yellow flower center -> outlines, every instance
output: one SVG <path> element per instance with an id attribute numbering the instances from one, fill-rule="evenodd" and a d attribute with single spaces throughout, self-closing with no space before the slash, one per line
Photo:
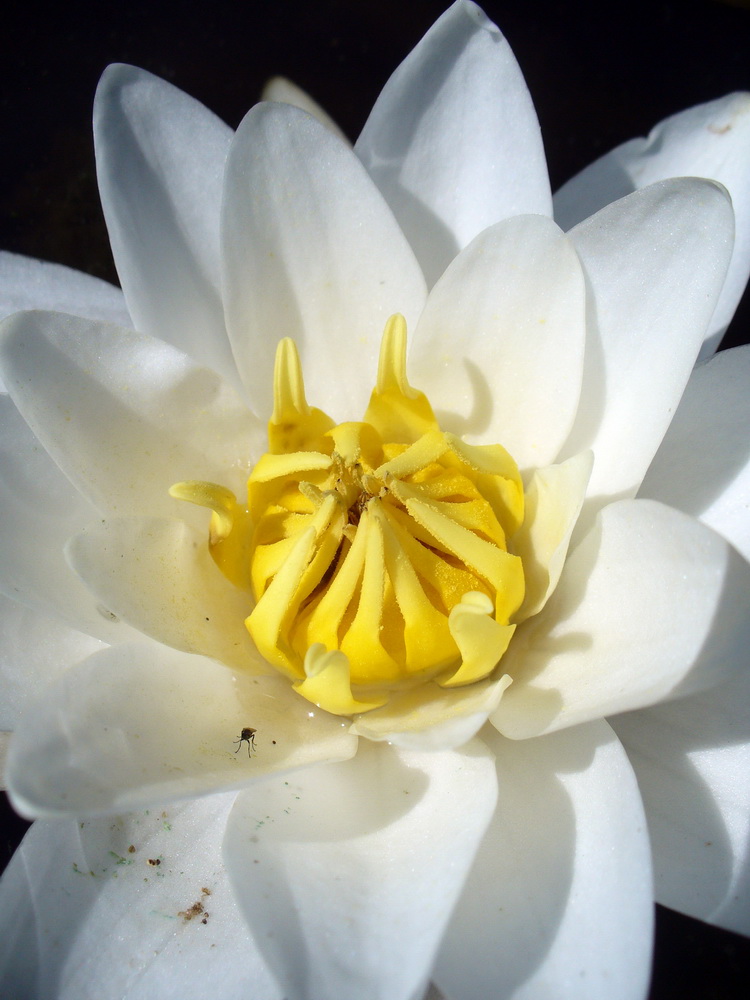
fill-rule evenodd
<path id="1" fill-rule="evenodd" d="M 523 522 L 523 489 L 516 463 L 500 445 L 472 446 L 440 428 L 427 398 L 406 380 L 406 329 L 403 317 L 393 316 L 383 336 L 376 387 L 362 421 L 338 424 L 306 401 L 299 358 L 291 339 L 279 343 L 274 374 L 274 411 L 269 424 L 269 448 L 250 474 L 246 509 L 226 488 L 208 483 L 178 483 L 171 494 L 213 509 L 209 544 L 217 565 L 234 584 L 251 591 L 256 604 L 245 623 L 262 656 L 291 679 L 298 693 L 327 711 L 348 716 L 383 705 L 396 693 L 431 680 L 444 687 L 467 685 L 492 675 L 514 632 L 513 618 L 524 599 L 524 575 L 520 558 L 508 551 L 507 541 Z"/>

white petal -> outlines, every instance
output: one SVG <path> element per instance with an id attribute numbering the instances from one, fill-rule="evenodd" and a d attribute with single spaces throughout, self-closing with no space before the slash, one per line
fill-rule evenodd
<path id="1" fill-rule="evenodd" d="M 102 604 L 139 631 L 173 648 L 216 658 L 236 668 L 266 673 L 271 670 L 255 648 L 244 622 L 252 609 L 252 599 L 224 576 L 210 555 L 208 544 L 208 526 L 201 532 L 176 519 L 155 519 L 134 517 L 96 523 L 70 541 L 66 552 L 71 566 Z"/>
<path id="2" fill-rule="evenodd" d="M 32 433 L 9 397 L 0 398 L 0 498 L 3 514 L 0 524 L 0 591 L 46 615 L 60 618 L 73 628 L 110 642 L 134 638 L 131 629 L 115 620 L 71 571 L 64 558 L 63 547 L 68 538 L 96 515 L 95 510 L 75 490 Z"/>
<path id="3" fill-rule="evenodd" d="M 712 312 L 723 283 L 732 248 L 732 211 L 725 192 L 716 185 L 693 178 L 658 183 L 611 205 L 570 231 L 570 236 L 581 258 L 592 295 L 587 308 L 590 322 L 580 412 L 564 454 L 571 455 L 592 447 L 596 460 L 588 493 L 612 496 L 632 495 L 636 491 L 673 415 L 695 361 Z"/>
<path id="4" fill-rule="evenodd" d="M 674 418 L 642 484 L 639 495 L 660 500 L 697 517 L 723 535 L 750 561 L 750 345 L 717 354 L 709 362 L 697 366 L 691 376 Z"/>
<path id="5" fill-rule="evenodd" d="M 236 374 L 224 325 L 220 291 L 219 228 L 224 166 L 233 131 L 202 105 L 159 78 L 135 67 L 118 64 L 110 66 L 101 78 L 94 106 L 94 131 L 99 188 L 113 252 L 128 307 L 137 328 L 177 346 L 202 363 L 236 381 Z"/>
<path id="6" fill-rule="evenodd" d="M 551 197 L 539 125 L 526 84 L 512 52 L 499 30 L 474 3 L 458 1 L 439 19 L 387 82 L 354 148 L 390 204 L 418 257 L 431 286 L 454 256 L 482 230 L 503 218 L 526 213 L 551 214 Z"/>
<path id="7" fill-rule="evenodd" d="M 475 441 L 503 444 L 522 468 L 550 464 L 556 457 L 573 424 L 579 401 L 585 339 L 585 288 L 580 264 L 572 245 L 552 221 L 541 216 L 525 216 L 504 221 L 482 233 L 456 258 L 430 294 L 414 338 L 410 359 L 413 383 L 427 393 L 444 426 Z"/>
<path id="8" fill-rule="evenodd" d="M 592 454 L 586 451 L 564 463 L 535 470 L 524 488 L 525 515 L 523 524 L 512 540 L 513 552 L 522 558 L 525 583 L 525 598 L 517 616 L 519 622 L 538 613 L 554 591 L 561 575 L 573 531 L 580 513 L 592 467 Z"/>
<path id="9" fill-rule="evenodd" d="M 480 744 L 471 744 L 462 751 L 416 754 L 363 742 L 354 760 L 294 775 L 289 781 L 270 780 L 239 796 L 229 821 L 225 846 L 226 863 L 241 907 L 269 966 L 275 971 L 289 1000 L 314 1000 L 325 997 L 353 1000 L 416 1000 L 424 994 L 436 948 L 493 809 L 497 792 L 492 755 Z"/>
<path id="10" fill-rule="evenodd" d="M 503 734 L 519 739 L 704 689 L 744 669 L 750 634 L 750 567 L 723 539 L 693 519 L 651 500 L 615 502 L 602 511 L 594 527 L 567 559 L 558 587 L 541 613 L 518 628 L 502 663 L 514 680 L 490 719 Z"/>
<path id="11" fill-rule="evenodd" d="M 132 326 L 121 290 L 106 282 L 61 265 L 43 262 L 32 258 L 0 251 L 0 320 L 18 311 L 38 308 L 61 311 L 114 323 L 127 327 Z M 5 391 L 5 386 L 0 379 L 0 392 Z"/>
<path id="12" fill-rule="evenodd" d="M 28 700 L 39 697 L 49 683 L 56 679 L 67 667 L 83 659 L 104 646 L 100 641 L 70 628 L 55 620 L 31 610 L 5 597 L 0 596 L 0 674 L 3 696 L 0 702 L 0 729 L 13 729 Z"/>
<path id="13" fill-rule="evenodd" d="M 282 1000 L 282 994 L 265 965 L 236 906 L 220 854 L 221 837 L 235 795 L 225 794 L 185 805 L 98 820 L 37 822 L 29 831 L 0 883 L 0 994 L 19 1000 L 47 997 L 62 1000 L 151 1000 L 178 996 L 183 1000 L 230 1000 L 252 996 L 253 1000 Z"/>
<path id="14" fill-rule="evenodd" d="M 321 712 L 310 712 L 308 703 L 292 694 L 288 683 L 278 678 L 260 678 L 234 673 L 217 662 L 145 642 L 106 649 L 66 672 L 20 719 L 8 756 L 7 783 L 13 805 L 24 815 L 39 817 L 113 813 L 245 785 L 270 773 L 348 757 L 356 751 L 356 738 L 347 734 L 342 720 Z M 247 726 L 255 729 L 256 753 L 237 739 Z"/>
<path id="15" fill-rule="evenodd" d="M 223 220 L 226 271 L 225 296 L 227 323 L 237 363 L 256 413 L 267 419 L 272 411 L 273 361 L 278 339 L 293 336 L 299 346 L 311 404 L 323 407 L 342 420 L 360 418 L 376 376 L 380 340 L 387 319 L 395 312 L 403 313 L 412 329 L 425 301 L 424 281 L 412 252 L 384 201 L 352 151 L 312 117 L 289 105 L 267 103 L 253 107 L 240 126 L 228 160 Z"/>
<path id="16" fill-rule="evenodd" d="M 657 900 L 667 906 L 735 932 L 750 934 L 750 709 L 750 672 L 746 668 L 741 675 L 707 692 L 680 701 L 617 717 L 612 723 L 630 756 L 641 788 L 652 841 Z"/>
<path id="17" fill-rule="evenodd" d="M 175 482 L 195 479 L 223 483 L 240 496 L 244 494 L 248 472 L 265 447 L 265 430 L 230 387 L 212 371 L 197 366 L 179 350 L 145 335 L 59 313 L 20 313 L 4 322 L 0 356 L 8 388 L 24 417 L 54 459 L 82 493 L 101 511 L 122 515 L 130 513 L 170 514 L 194 517 L 187 504 L 170 498 L 167 491 Z"/>
<path id="18" fill-rule="evenodd" d="M 129 327 L 131 323 L 121 290 L 107 282 L 67 267 L 0 250 L 0 319 L 19 311 L 37 309 L 64 312 Z"/>
<path id="19" fill-rule="evenodd" d="M 735 245 L 726 281 L 708 328 L 705 350 L 714 350 L 733 315 L 746 283 L 750 269 L 750 126 L 750 93 L 736 93 L 686 110 L 668 118 L 655 127 L 647 137 L 628 141 L 594 162 L 560 189 L 554 199 L 555 219 L 566 230 L 614 200 L 657 181 L 678 176 L 704 177 L 718 181 L 728 189 L 732 200 L 736 224 Z"/>
<path id="20" fill-rule="evenodd" d="M 624 750 L 605 723 L 598 722 L 563 733 L 517 743 L 490 736 L 489 742 L 497 757 L 499 803 L 448 929 L 436 964 L 435 981 L 451 1000 L 485 1000 L 490 997 L 518 1000 L 602 1000 L 642 1000 L 648 988 L 653 918 L 653 900 L 648 836 L 637 785 Z"/>
<path id="21" fill-rule="evenodd" d="M 347 137 L 339 127 L 321 106 L 305 91 L 290 80 L 284 77 L 277 76 L 270 79 L 265 85 L 262 92 L 262 100 L 290 104 L 306 112 L 314 117 L 342 141 L 347 142 Z"/>
<path id="22" fill-rule="evenodd" d="M 373 741 L 386 741 L 407 750 L 428 751 L 461 747 L 477 734 L 499 702 L 511 679 L 502 673 L 502 663 L 495 676 L 467 686 L 452 689 L 442 688 L 435 684 L 427 684 L 393 697 L 384 707 L 355 717 L 349 731 Z"/>

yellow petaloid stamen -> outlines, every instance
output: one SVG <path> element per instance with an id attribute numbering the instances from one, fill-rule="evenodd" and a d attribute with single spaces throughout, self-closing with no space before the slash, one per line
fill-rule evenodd
<path id="1" fill-rule="evenodd" d="M 172 497 L 208 508 L 212 511 L 209 527 L 209 542 L 213 557 L 224 573 L 235 585 L 244 589 L 249 589 L 249 544 L 250 530 L 247 510 L 239 505 L 235 496 L 230 490 L 218 484 L 201 481 L 185 481 L 174 484 L 169 491 Z"/>
<path id="2" fill-rule="evenodd" d="M 524 599 L 524 576 L 520 558 L 507 548 L 524 517 L 523 487 L 515 462 L 500 445 L 472 446 L 441 430 L 426 396 L 411 387 L 406 379 L 406 327 L 402 316 L 389 319 L 383 338 L 376 385 L 362 421 L 338 424 L 306 402 L 300 360 L 292 340 L 279 344 L 274 373 L 274 410 L 269 426 L 269 451 L 256 465 L 248 480 L 248 509 L 242 511 L 231 493 L 211 484 L 177 484 L 172 494 L 212 508 L 210 548 L 224 572 L 242 562 L 256 602 L 245 624 L 263 656 L 293 681 L 295 691 L 327 711 L 346 716 L 366 712 L 429 681 L 456 689 L 492 676 L 515 631 L 514 618 Z"/>

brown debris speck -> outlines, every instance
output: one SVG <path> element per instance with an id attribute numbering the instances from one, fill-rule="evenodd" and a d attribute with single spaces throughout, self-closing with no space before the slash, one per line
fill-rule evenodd
<path id="1" fill-rule="evenodd" d="M 153 859 L 150 858 L 146 860 L 148 864 L 153 867 L 157 867 L 161 864 L 161 860 L 162 859 L 158 858 Z"/>

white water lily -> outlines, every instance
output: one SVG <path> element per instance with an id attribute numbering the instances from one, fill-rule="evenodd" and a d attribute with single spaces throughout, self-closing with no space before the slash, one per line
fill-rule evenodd
<path id="1" fill-rule="evenodd" d="M 629 151 L 634 193 L 605 188 L 591 218 L 581 194 L 559 195 L 575 227 L 566 235 L 554 224 L 539 132 L 525 85 L 505 41 L 475 6 L 460 1 L 445 14 L 387 85 L 353 152 L 325 126 L 291 106 L 259 105 L 234 135 L 204 109 L 147 73 L 118 66 L 105 73 L 94 110 L 100 187 L 124 294 L 58 268 L 7 257 L 14 308 L 34 303 L 79 314 L 21 313 L 4 326 L 3 578 L 5 633 L 6 728 L 17 728 L 7 767 L 10 792 L 23 812 L 39 817 L 2 883 L 3 957 L 9 992 L 63 996 L 420 997 L 431 978 L 446 997 L 643 995 L 647 986 L 653 890 L 641 792 L 654 844 L 657 898 L 687 912 L 748 932 L 745 860 L 749 809 L 744 793 L 749 569 L 732 546 L 750 555 L 746 460 L 748 350 L 729 351 L 690 373 L 702 344 L 724 326 L 748 272 L 747 187 L 735 183 L 748 140 L 747 98 L 689 112 L 649 147 Z M 509 550 L 523 565 L 524 595 L 505 615 L 514 631 L 497 667 L 455 687 L 442 661 L 416 671 L 426 683 L 362 682 L 348 696 L 388 693 L 381 707 L 334 714 L 316 709 L 259 655 L 244 624 L 254 602 L 210 557 L 207 513 L 169 496 L 169 488 L 192 481 L 219 510 L 213 548 L 239 520 L 224 488 L 242 498 L 248 475 L 268 450 L 265 422 L 291 402 L 297 434 L 315 422 L 299 393 L 293 352 L 272 373 L 278 340 L 290 336 L 299 346 L 308 399 L 343 423 L 407 411 L 407 432 L 385 440 L 414 448 L 437 433 L 404 378 L 397 320 L 377 365 L 381 333 L 396 312 L 407 317 L 410 381 L 435 406 L 441 445 L 428 454 L 489 489 L 480 459 L 502 444 L 523 472 L 525 507 L 521 525 L 503 522 Z M 505 626 L 485 595 L 451 604 L 470 624 L 448 629 L 453 670 L 480 660 Z M 349 508 L 365 514 L 399 488 L 404 510 L 416 472 L 393 469 L 404 448 L 372 471 Z M 292 627 L 269 653 L 288 646 L 298 689 L 342 666 L 342 657 L 307 658 Z M 725 190 L 708 181 L 662 179 L 683 172 L 718 178 L 731 188 L 740 239 L 733 242 L 733 212 Z M 307 476 L 303 497 L 338 491 Z M 612 715 L 641 783 L 605 716 Z M 431 630 L 420 611 L 405 625 Z M 703 133 L 722 114 L 735 124 Z M 336 678 L 311 700 L 330 699 Z M 222 792 L 181 806 L 164 803 Z"/>

